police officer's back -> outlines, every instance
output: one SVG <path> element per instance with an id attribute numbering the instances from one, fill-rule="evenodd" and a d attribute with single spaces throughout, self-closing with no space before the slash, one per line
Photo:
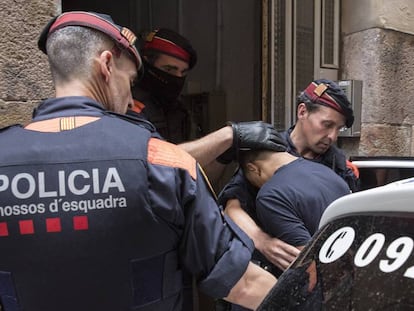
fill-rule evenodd
<path id="1" fill-rule="evenodd" d="M 45 100 L 35 110 L 32 122 L 25 127 L 13 126 L 0 130 L 0 145 L 8 147 L 0 149 L 0 305 L 4 311 L 32 310 L 182 310 L 182 270 L 187 270 L 195 276 L 201 290 L 214 297 L 223 297 L 255 308 L 275 282 L 275 278 L 249 265 L 252 243 L 237 228 L 225 222 L 201 175 L 194 159 L 176 146 L 153 137 L 152 126 L 149 122 L 133 122 L 123 115 L 132 100 L 130 87 L 141 67 L 141 59 L 133 44 L 135 36 L 132 32 L 115 24 L 109 16 L 84 12 L 67 12 L 48 23 L 40 38 L 39 46 L 48 56 L 56 91 L 56 98 Z M 256 290 L 244 286 L 243 278 L 253 278 Z"/>

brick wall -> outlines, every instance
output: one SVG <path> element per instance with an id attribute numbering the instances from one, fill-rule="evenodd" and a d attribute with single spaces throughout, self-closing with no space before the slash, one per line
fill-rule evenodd
<path id="1" fill-rule="evenodd" d="M 60 1 L 42 0 L 18 0 L 12 1 L 0 0 L 0 38 L 0 127 L 17 123 L 25 123 L 30 120 L 33 107 L 37 105 L 41 99 L 53 96 L 53 88 L 46 56 L 37 49 L 37 39 L 44 25 L 60 11 Z"/>
<path id="2" fill-rule="evenodd" d="M 362 111 L 361 118 L 362 125 L 358 153 L 360 155 L 371 155 L 408 156 L 413 155 L 414 100 L 414 35 L 387 29 L 373 28 L 351 34 L 345 37 L 344 46 L 343 77 L 363 81 Z"/>

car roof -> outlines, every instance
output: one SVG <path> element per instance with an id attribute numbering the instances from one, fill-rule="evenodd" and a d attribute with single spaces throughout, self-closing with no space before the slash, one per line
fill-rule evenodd
<path id="1" fill-rule="evenodd" d="M 387 156 L 354 156 L 349 159 L 359 168 L 414 168 L 414 157 Z"/>
<path id="2" fill-rule="evenodd" d="M 358 192 L 347 195 L 336 200 L 330 204 L 323 214 L 319 226 L 320 228 L 329 222 L 335 219 L 342 218 L 352 215 L 365 214 L 396 212 L 413 213 L 414 217 L 414 178 L 409 178 L 382 186 L 363 191 Z"/>
<path id="3" fill-rule="evenodd" d="M 414 160 L 409 161 L 399 160 L 368 160 L 360 161 L 356 160 L 351 162 L 356 165 L 359 168 L 414 168 Z"/>

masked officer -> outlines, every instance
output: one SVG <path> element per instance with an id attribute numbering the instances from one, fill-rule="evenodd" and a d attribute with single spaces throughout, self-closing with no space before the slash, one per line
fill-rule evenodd
<path id="1" fill-rule="evenodd" d="M 154 137 L 149 122 L 128 122 L 124 115 L 128 104 L 132 102 L 131 86 L 142 66 L 140 56 L 134 45 L 135 35 L 127 29 L 116 25 L 109 16 L 90 12 L 67 12 L 51 20 L 40 35 L 39 46 L 48 58 L 57 96 L 44 101 L 35 109 L 31 123 L 26 126 L 12 126 L 2 129 L 0 135 L 0 155 L 0 302 L 2 311 L 131 310 L 182 310 L 182 272 L 187 271 L 194 275 L 200 289 L 212 297 L 222 297 L 255 310 L 276 281 L 274 277 L 249 263 L 253 246 L 252 242 L 222 214 L 208 188 L 194 158 L 176 146 Z"/>
<path id="2" fill-rule="evenodd" d="M 159 28 L 144 34 L 139 45 L 143 60 L 144 75 L 132 88 L 134 100 L 134 104 L 127 114 L 130 116 L 150 121 L 155 127 L 160 136 L 168 141 L 180 144 L 179 146 L 191 154 L 201 165 L 213 184 L 219 181 L 227 164 L 236 159 L 240 148 L 254 149 L 260 147 L 271 149 L 278 148 L 275 139 L 277 134 L 275 129 L 270 125 L 260 121 L 233 123 L 199 139 L 191 141 L 192 119 L 190 113 L 184 105 L 180 96 L 188 73 L 193 69 L 197 62 L 197 54 L 189 40 L 173 30 L 165 28 Z M 277 244 L 283 247 L 282 243 Z"/>
<path id="3" fill-rule="evenodd" d="M 173 143 L 181 143 L 189 140 L 191 131 L 191 116 L 180 99 L 180 95 L 184 86 L 185 80 L 188 72 L 193 68 L 197 61 L 197 55 L 195 51 L 188 40 L 173 30 L 161 28 L 144 35 L 144 37 L 140 51 L 143 57 L 144 69 L 144 74 L 141 81 L 133 88 L 133 94 L 135 101 L 132 111 L 144 117 L 153 123 L 162 137 Z"/>
<path id="4" fill-rule="evenodd" d="M 133 90 L 134 104 L 127 114 L 137 118 L 148 120 L 154 125 L 161 137 L 171 142 L 180 144 L 181 147 L 197 159 L 213 182 L 217 181 L 227 164 L 236 159 L 239 148 L 264 148 L 272 150 L 277 147 L 275 143 L 276 131 L 271 125 L 260 121 L 241 122 L 237 123 L 231 122 L 226 126 L 199 139 L 191 141 L 191 116 L 181 101 L 180 96 L 188 73 L 195 65 L 197 61 L 197 53 L 188 40 L 177 32 L 166 28 L 158 28 L 143 36 L 140 50 L 143 57 L 144 73 L 139 82 L 134 85 Z"/>

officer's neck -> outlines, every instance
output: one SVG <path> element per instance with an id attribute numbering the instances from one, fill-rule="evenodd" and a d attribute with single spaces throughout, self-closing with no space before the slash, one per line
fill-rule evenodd
<path id="1" fill-rule="evenodd" d="M 318 157 L 320 155 L 313 152 L 309 147 L 308 149 L 306 140 L 305 136 L 302 133 L 302 128 L 300 124 L 296 124 L 291 133 L 290 134 L 290 138 L 292 142 L 295 147 L 298 154 L 303 157 L 309 159 L 314 159 Z"/>
<path id="2" fill-rule="evenodd" d="M 98 96 L 97 92 L 93 92 L 91 88 L 86 85 L 82 82 L 81 82 L 77 80 L 76 81 L 68 82 L 70 83 L 59 84 L 55 86 L 55 97 L 81 96 L 84 96 L 92 98 L 98 101 Z"/>

